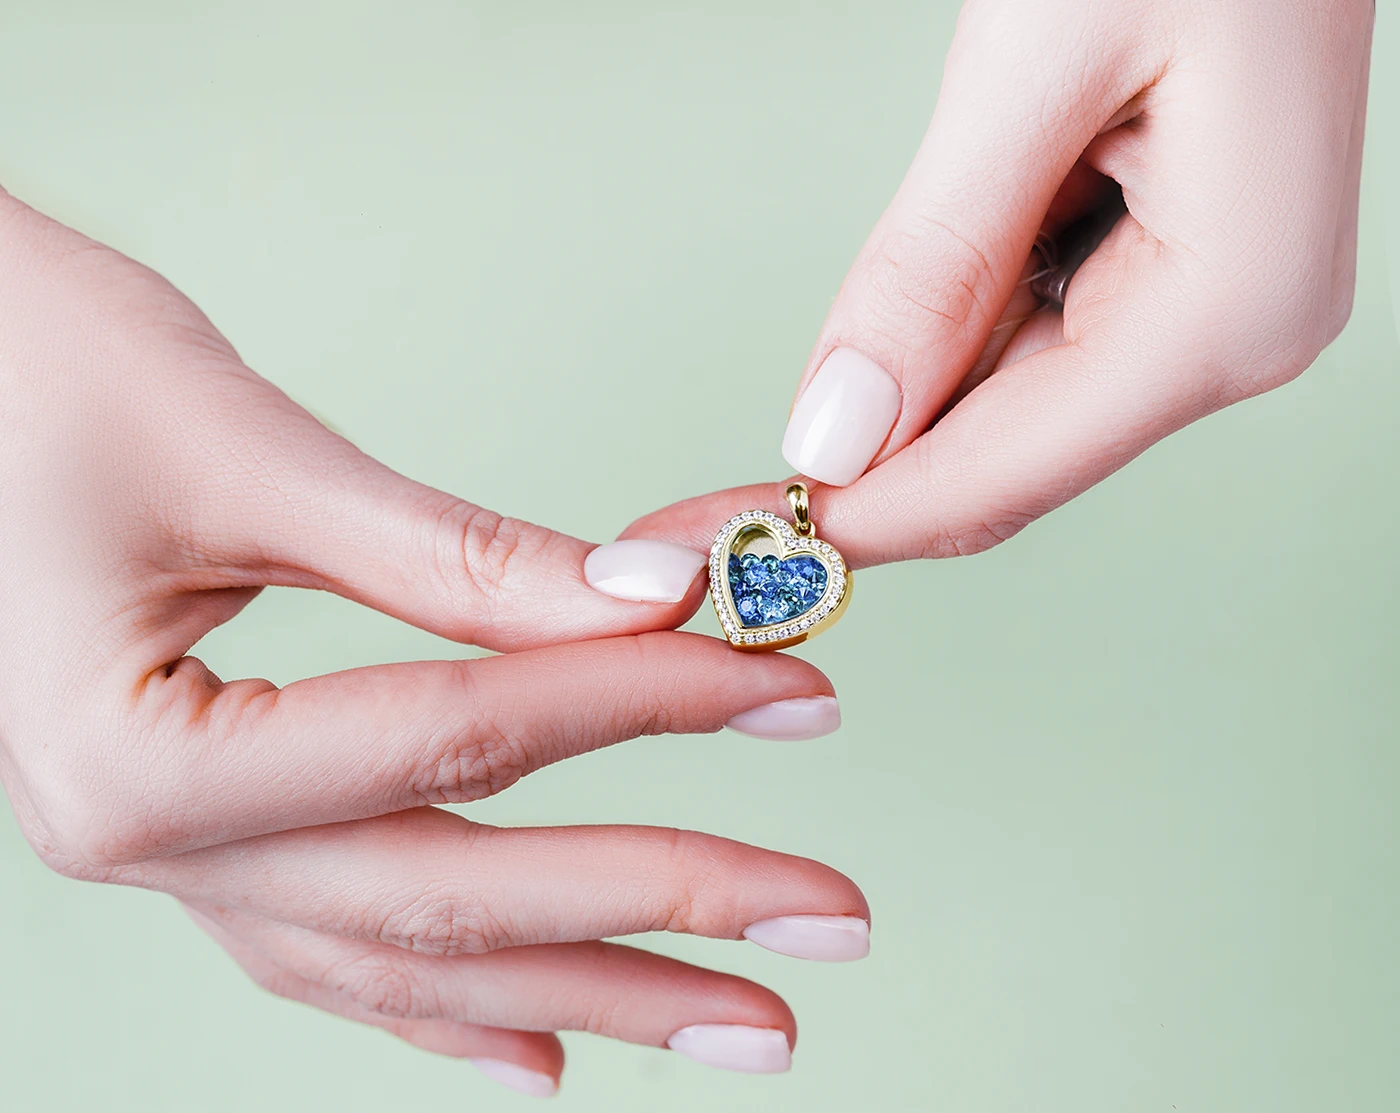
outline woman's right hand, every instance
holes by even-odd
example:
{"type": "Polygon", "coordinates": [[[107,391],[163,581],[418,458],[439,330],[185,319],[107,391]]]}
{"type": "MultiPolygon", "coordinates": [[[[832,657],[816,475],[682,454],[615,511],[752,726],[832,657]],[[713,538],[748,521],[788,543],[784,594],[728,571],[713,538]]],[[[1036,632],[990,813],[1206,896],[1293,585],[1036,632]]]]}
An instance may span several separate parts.
{"type": "Polygon", "coordinates": [[[831,685],[812,665],[779,655],[742,656],[716,640],[672,631],[703,598],[702,554],[655,541],[592,547],[416,484],[371,460],[249,370],[199,311],[155,273],[0,194],[0,468],[5,544],[0,566],[0,774],[25,835],[48,865],[69,876],[171,892],[256,979],[274,992],[389,1029],[418,1046],[471,1059],[509,1086],[550,1094],[563,1066],[556,1029],[585,1029],[739,1070],[785,1070],[794,1036],[793,1016],[774,993],[745,981],[598,939],[661,929],[757,943],[800,957],[847,960],[866,953],[868,907],[850,880],[817,863],[687,831],[632,827],[497,830],[433,806],[483,798],[552,762],[642,734],[708,732],[726,725],[771,738],[815,737],[838,723],[831,685]],[[223,681],[186,651],[271,583],[332,591],[446,637],[508,652],[496,657],[377,666],[276,686],[264,680],[223,681]]]}

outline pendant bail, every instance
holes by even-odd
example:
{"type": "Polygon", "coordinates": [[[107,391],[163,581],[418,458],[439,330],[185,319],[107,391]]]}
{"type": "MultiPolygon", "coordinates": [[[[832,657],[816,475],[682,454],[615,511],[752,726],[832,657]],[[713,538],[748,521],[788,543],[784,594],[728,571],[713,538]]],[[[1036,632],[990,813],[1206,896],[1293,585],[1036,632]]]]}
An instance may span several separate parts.
{"type": "Polygon", "coordinates": [[[795,531],[801,538],[812,538],[816,536],[815,527],[810,518],[808,490],[804,483],[795,482],[786,487],[786,496],[791,508],[795,524],[795,531]]]}

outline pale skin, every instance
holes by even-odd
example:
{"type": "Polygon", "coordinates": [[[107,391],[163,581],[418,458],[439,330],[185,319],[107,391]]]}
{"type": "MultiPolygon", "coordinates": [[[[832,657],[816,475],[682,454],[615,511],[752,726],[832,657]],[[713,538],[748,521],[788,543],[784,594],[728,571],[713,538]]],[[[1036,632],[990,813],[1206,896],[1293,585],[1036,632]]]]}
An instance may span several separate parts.
{"type": "MultiPolygon", "coordinates": [[[[1355,276],[1358,199],[1373,7],[1369,0],[1111,0],[971,0],[960,17],[932,124],[902,185],[846,277],[798,385],[798,405],[833,350],[852,349],[895,381],[888,422],[855,431],[870,438],[854,474],[812,489],[813,517],[852,567],[982,552],[1102,480],[1163,437],[1218,409],[1285,384],[1306,369],[1348,320],[1355,276]],[[1025,280],[1039,266],[1031,246],[1041,228],[1053,233],[1109,187],[1107,178],[1121,186],[1129,212],[1073,279],[1064,310],[1038,309],[1025,280]]],[[[785,513],[782,483],[768,483],[694,498],[640,520],[626,534],[704,546],[728,516],[751,505],[785,513]]]]}
{"type": "Polygon", "coordinates": [[[740,713],[781,701],[833,695],[820,671],[794,658],[747,659],[717,639],[670,631],[696,609],[704,589],[690,567],[676,603],[625,602],[590,588],[582,575],[590,544],[481,509],[410,480],[368,458],[250,370],[196,308],[156,274],[0,193],[0,490],[4,490],[5,558],[0,564],[0,776],[24,834],[49,867],[73,878],[146,887],[173,894],[257,981],[276,993],[384,1028],[423,1048],[477,1060],[528,1092],[549,1093],[564,1066],[556,1029],[581,1029],[657,1047],[689,1025],[730,1025],[772,1034],[783,1062],[795,1037],[794,1017],[779,996],[753,983],[598,939],[658,929],[737,940],[749,925],[792,914],[869,919],[864,897],[849,879],[818,863],[693,832],[635,827],[500,830],[432,806],[484,798],[549,763],[642,734],[713,732],[740,713]],[[186,651],[270,584],[329,590],[449,638],[505,652],[493,658],[375,666],[276,687],[263,679],[222,681],[186,651]]]}
{"type": "MultiPolygon", "coordinates": [[[[589,544],[490,513],[400,476],[363,455],[249,370],[201,313],[157,275],[3,195],[0,208],[0,468],[7,542],[0,566],[0,775],[26,836],[48,865],[70,876],[171,892],[255,979],[277,993],[384,1028],[426,1049],[520,1068],[533,1092],[550,1093],[564,1062],[555,1030],[579,1028],[658,1047],[685,1026],[719,1024],[796,1037],[791,1011],[762,986],[598,940],[658,928],[735,940],[753,923],[798,914],[869,920],[857,886],[828,866],[695,833],[635,828],[494,830],[432,806],[496,793],[539,766],[641,734],[712,731],[749,709],[833,693],[814,667],[780,655],[742,657],[715,640],[671,632],[704,597],[699,577],[675,602],[625,602],[588,587],[582,572],[589,544]],[[216,678],[186,651],[270,584],[329,590],[450,638],[505,651],[497,658],[372,667],[286,685],[216,678]]],[[[799,384],[799,402],[834,349],[852,349],[894,382],[896,405],[855,478],[813,486],[813,516],[853,567],[982,551],[1096,483],[1176,428],[1299,375],[1342,327],[1350,310],[1372,5],[1364,0],[1086,0],[972,0],[960,20],[933,123],[908,175],[846,279],[799,384]],[[1129,213],[1076,277],[1063,313],[1037,308],[1025,287],[1037,230],[1054,231],[1100,196],[1107,178],[1121,185],[1129,213]]],[[[628,536],[664,538],[703,552],[724,519],[754,505],[785,513],[780,483],[695,498],[641,520],[628,536]]]]}

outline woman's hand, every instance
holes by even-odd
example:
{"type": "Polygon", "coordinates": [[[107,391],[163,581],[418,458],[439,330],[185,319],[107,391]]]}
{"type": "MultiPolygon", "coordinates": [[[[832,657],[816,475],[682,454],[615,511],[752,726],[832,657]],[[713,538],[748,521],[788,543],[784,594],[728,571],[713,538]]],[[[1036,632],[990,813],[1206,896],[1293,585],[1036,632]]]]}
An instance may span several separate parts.
{"type": "MultiPolygon", "coordinates": [[[[1286,383],[1307,368],[1348,319],[1354,281],[1358,194],[1373,7],[1371,0],[968,0],[949,51],[935,118],[907,176],[845,280],[802,378],[782,447],[793,468],[829,486],[813,491],[813,514],[853,566],[984,551],[1107,476],[1162,437],[1222,407],[1286,383]],[[1053,234],[1121,188],[1129,211],[1074,278],[1063,310],[1037,308],[1028,281],[1040,263],[1031,248],[1039,230],[1053,234]]],[[[626,535],[666,537],[702,547],[730,514],[755,505],[784,512],[781,484],[694,499],[636,523],[626,535]]]]}
{"type": "Polygon", "coordinates": [[[659,543],[592,547],[421,486],[369,459],[246,368],[210,323],[161,277],[0,194],[0,463],[4,548],[0,568],[0,774],[26,836],[48,865],[72,877],[155,888],[176,895],[256,979],[278,993],[387,1028],[419,1046],[470,1058],[510,1086],[552,1093],[563,1064],[555,1029],[583,1028],[741,1070],[785,1069],[795,1025],[784,1002],[760,986],[597,939],[656,929],[756,942],[804,958],[850,959],[865,953],[868,910],[852,882],[820,864],[690,832],[644,828],[496,830],[431,806],[488,797],[538,767],[637,735],[736,728],[771,738],[815,737],[838,723],[831,686],[817,670],[795,658],[741,656],[716,640],[671,631],[703,597],[702,554],[659,543]],[[277,687],[263,680],[222,681],[186,652],[203,634],[234,616],[267,583],[330,590],[447,637],[510,652],[498,657],[369,667],[277,687]]]}

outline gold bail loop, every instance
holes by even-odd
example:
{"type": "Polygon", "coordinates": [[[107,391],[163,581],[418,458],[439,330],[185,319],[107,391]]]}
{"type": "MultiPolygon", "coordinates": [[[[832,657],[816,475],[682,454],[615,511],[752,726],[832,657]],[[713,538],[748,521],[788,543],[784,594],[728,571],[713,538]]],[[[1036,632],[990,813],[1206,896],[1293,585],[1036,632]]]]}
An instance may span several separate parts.
{"type": "Polygon", "coordinates": [[[796,482],[786,487],[786,496],[791,508],[795,524],[795,530],[798,535],[805,538],[816,537],[815,527],[810,518],[808,490],[804,483],[796,482]]]}

